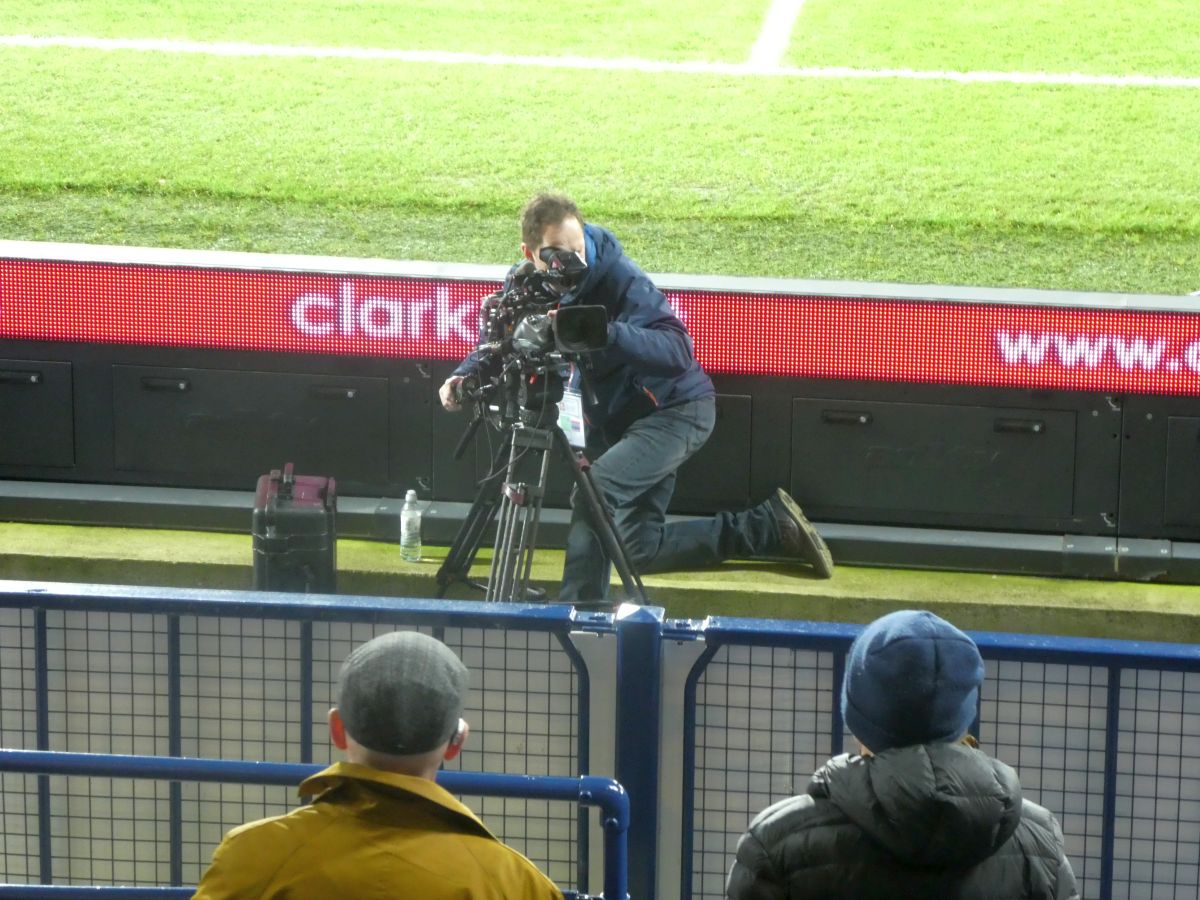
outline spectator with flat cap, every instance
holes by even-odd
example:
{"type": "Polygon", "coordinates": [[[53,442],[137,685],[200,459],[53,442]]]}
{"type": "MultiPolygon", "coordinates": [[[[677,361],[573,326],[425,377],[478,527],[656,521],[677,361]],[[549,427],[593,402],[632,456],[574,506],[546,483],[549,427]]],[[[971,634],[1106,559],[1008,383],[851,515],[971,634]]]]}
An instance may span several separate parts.
{"type": "Polygon", "coordinates": [[[443,761],[457,757],[470,731],[462,716],[468,685],[468,669],[440,640],[415,632],[395,632],[377,637],[353,650],[340,669],[337,706],[328,712],[331,741],[347,758],[304,780],[298,794],[313,801],[287,814],[242,825],[226,834],[196,891],[194,900],[229,898],[286,898],[290,900],[331,900],[357,898],[521,898],[561,900],[561,891],[525,857],[496,838],[472,811],[434,782],[443,761]]]}
{"type": "Polygon", "coordinates": [[[844,722],[860,743],[861,753],[833,757],[814,774],[804,794],[779,801],[759,814],[739,841],[725,889],[729,900],[924,898],[988,900],[992,898],[1040,898],[1066,900],[1079,896],[1058,823],[1049,811],[1023,797],[1015,770],[982,752],[968,731],[975,719],[985,666],[975,643],[962,631],[928,611],[899,611],[871,622],[853,643],[847,659],[841,699],[844,722]]]}

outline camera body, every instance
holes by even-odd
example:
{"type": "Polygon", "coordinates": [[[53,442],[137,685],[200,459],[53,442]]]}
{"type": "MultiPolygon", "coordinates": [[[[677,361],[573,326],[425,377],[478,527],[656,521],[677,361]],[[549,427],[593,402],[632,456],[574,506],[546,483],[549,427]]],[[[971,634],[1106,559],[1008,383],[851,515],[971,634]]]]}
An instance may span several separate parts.
{"type": "Polygon", "coordinates": [[[567,372],[575,354],[602,348],[607,342],[607,314],[603,306],[567,306],[550,315],[581,281],[588,268],[574,253],[547,247],[540,255],[548,267],[540,270],[527,260],[510,270],[501,290],[485,298],[480,309],[480,339],[475,351],[482,356],[479,376],[465,378],[458,385],[455,396],[459,403],[476,402],[480,415],[486,415],[498,428],[517,422],[533,427],[543,427],[557,419],[557,403],[562,399],[567,372]]]}
{"type": "Polygon", "coordinates": [[[557,417],[556,405],[563,395],[567,359],[557,350],[550,311],[556,307],[566,292],[560,272],[554,269],[539,270],[526,260],[509,273],[501,290],[485,298],[480,309],[480,340],[475,350],[483,355],[480,375],[466,377],[457,385],[456,398],[459,403],[475,402],[495,426],[500,427],[519,421],[538,428],[557,417]]]}
{"type": "Polygon", "coordinates": [[[535,357],[551,350],[554,346],[552,325],[549,314],[560,302],[565,293],[561,288],[561,281],[552,270],[539,270],[527,261],[512,270],[506,278],[502,290],[484,299],[480,314],[481,346],[495,347],[503,354],[511,351],[527,357],[535,357]]]}

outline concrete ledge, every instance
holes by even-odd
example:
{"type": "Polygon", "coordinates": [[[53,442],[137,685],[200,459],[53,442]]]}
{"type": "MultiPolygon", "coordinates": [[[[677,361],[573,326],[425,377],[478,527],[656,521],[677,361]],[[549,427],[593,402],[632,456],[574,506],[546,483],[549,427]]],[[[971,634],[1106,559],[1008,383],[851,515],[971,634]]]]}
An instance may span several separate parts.
{"type": "MultiPolygon", "coordinates": [[[[815,579],[805,567],[754,561],[727,563],[713,569],[644,577],[651,602],[666,608],[668,617],[698,619],[711,615],[864,623],[895,608],[927,607],[967,629],[1194,643],[1200,642],[1200,586],[841,566],[831,580],[815,579]]],[[[252,547],[250,535],[105,527],[0,523],[0,578],[153,586],[249,589],[253,586],[252,547]]],[[[413,565],[402,561],[395,543],[344,539],[338,541],[338,593],[431,598],[436,593],[435,578],[446,548],[426,547],[427,559],[413,565]]],[[[561,574],[562,551],[539,549],[534,562],[534,581],[554,594],[561,574]]],[[[466,585],[453,586],[452,599],[482,599],[466,585]]],[[[471,575],[486,578],[489,553],[484,549],[471,575]]]]}
{"type": "MultiPolygon", "coordinates": [[[[839,562],[858,566],[1025,575],[1188,584],[1200,584],[1200,543],[1066,534],[993,531],[892,525],[814,522],[839,562]]],[[[40,524],[247,534],[251,524],[254,492],[80,483],[0,480],[0,521],[40,524]]],[[[339,496],[336,533],[342,538],[395,543],[399,538],[399,512],[403,502],[396,498],[339,496]]],[[[435,544],[451,544],[461,530],[471,505],[464,502],[437,500],[424,503],[423,526],[426,539],[435,544]]],[[[565,547],[570,510],[545,506],[541,513],[538,535],[540,545],[549,549],[565,547]]],[[[670,514],[668,521],[689,518],[670,514]]]]}

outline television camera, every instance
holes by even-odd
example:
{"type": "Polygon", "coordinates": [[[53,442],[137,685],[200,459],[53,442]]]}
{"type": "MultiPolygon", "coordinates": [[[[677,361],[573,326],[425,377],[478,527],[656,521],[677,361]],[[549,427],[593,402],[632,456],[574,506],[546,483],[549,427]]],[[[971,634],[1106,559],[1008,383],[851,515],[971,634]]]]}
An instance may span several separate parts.
{"type": "MultiPolygon", "coordinates": [[[[562,305],[581,284],[587,271],[586,263],[571,250],[544,248],[540,254],[544,270],[527,260],[510,271],[501,290],[484,299],[480,313],[480,340],[473,354],[480,374],[458,381],[454,394],[459,406],[474,401],[477,411],[454,453],[459,459],[482,421],[486,421],[505,436],[438,573],[439,598],[453,582],[465,582],[483,590],[488,601],[525,602],[531,598],[544,598],[544,591],[530,587],[533,554],[547,480],[549,452],[557,450],[568,463],[579,497],[623,583],[627,595],[637,603],[646,603],[642,585],[586,466],[557,425],[558,403],[563,399],[566,371],[576,355],[607,346],[608,327],[607,310],[603,305],[562,305]],[[468,574],[486,530],[498,517],[489,580],[481,585],[470,581],[468,574]],[[536,471],[535,481],[520,481],[518,468],[523,459],[536,471]]],[[[583,381],[584,394],[590,393],[590,386],[583,381]]]]}
{"type": "Polygon", "coordinates": [[[455,390],[455,399],[461,406],[473,401],[479,405],[479,415],[486,415],[498,428],[519,421],[532,426],[544,425],[557,415],[556,404],[562,399],[566,372],[574,355],[605,347],[607,340],[607,312],[603,306],[560,306],[582,282],[588,267],[573,251],[545,247],[540,256],[548,267],[539,270],[529,259],[510,270],[501,290],[485,298],[480,309],[480,340],[474,352],[480,364],[480,375],[464,377],[455,390]]]}

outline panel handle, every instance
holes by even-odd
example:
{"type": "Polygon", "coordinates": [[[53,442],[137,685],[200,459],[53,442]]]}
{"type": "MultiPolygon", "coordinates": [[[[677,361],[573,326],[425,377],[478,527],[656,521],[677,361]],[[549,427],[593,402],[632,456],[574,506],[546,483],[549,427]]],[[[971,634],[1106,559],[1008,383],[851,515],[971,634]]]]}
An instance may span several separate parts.
{"type": "Polygon", "coordinates": [[[826,424],[839,425],[865,426],[872,423],[873,417],[870,412],[862,411],[834,410],[822,410],[821,421],[826,424]]]}
{"type": "Polygon", "coordinates": [[[190,380],[185,378],[155,377],[148,376],[141,378],[140,382],[143,390],[159,392],[185,392],[191,389],[190,380]]]}
{"type": "Polygon", "coordinates": [[[1027,434],[1037,435],[1044,434],[1046,430],[1045,420],[1006,418],[999,418],[994,421],[994,431],[998,433],[1027,434]]]}
{"type": "Polygon", "coordinates": [[[37,370],[0,370],[0,384],[35,386],[44,383],[44,376],[42,372],[37,370]]]}
{"type": "Polygon", "coordinates": [[[316,385],[310,388],[310,395],[317,399],[337,399],[352,400],[356,398],[358,393],[358,388],[334,385],[316,385]]]}

